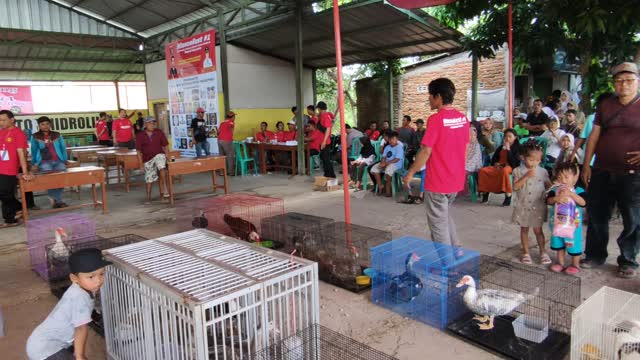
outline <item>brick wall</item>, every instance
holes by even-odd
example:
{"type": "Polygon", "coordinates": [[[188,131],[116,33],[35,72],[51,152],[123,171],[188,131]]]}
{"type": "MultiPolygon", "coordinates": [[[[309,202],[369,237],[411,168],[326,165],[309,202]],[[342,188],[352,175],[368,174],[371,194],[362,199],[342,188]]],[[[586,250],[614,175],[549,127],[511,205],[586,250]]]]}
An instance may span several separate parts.
{"type": "MultiPolygon", "coordinates": [[[[414,119],[421,118],[425,119],[433,113],[429,108],[427,86],[429,82],[439,77],[446,77],[452,80],[456,87],[456,94],[453,105],[462,112],[467,113],[467,90],[471,89],[472,81],[472,60],[468,53],[461,53],[407,70],[395,84],[394,92],[396,96],[394,103],[394,108],[396,124],[402,115],[409,115],[414,119]],[[398,92],[398,82],[401,87],[401,92],[398,92]]],[[[387,83],[374,79],[364,79],[357,82],[356,87],[358,110],[358,124],[369,124],[367,119],[378,118],[380,123],[384,119],[388,119],[387,83]]],[[[506,86],[505,71],[505,52],[499,52],[494,59],[490,59],[479,62],[478,80],[481,89],[498,89],[506,86]]]]}

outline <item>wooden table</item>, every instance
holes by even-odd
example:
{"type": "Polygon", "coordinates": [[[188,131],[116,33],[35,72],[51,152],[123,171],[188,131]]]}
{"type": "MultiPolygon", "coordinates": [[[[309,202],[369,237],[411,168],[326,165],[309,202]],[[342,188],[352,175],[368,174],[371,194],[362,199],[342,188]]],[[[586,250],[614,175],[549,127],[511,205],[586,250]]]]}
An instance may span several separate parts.
{"type": "Polygon", "coordinates": [[[86,146],[67,147],[66,149],[67,151],[67,157],[71,159],[71,155],[72,151],[77,150],[87,149],[98,148],[106,148],[106,146],[104,145],[88,145],[86,146]]]}
{"type": "MultiPolygon", "coordinates": [[[[173,176],[184,175],[205,172],[211,172],[212,176],[213,191],[215,192],[219,188],[223,188],[226,195],[228,192],[228,187],[226,165],[226,156],[209,156],[211,157],[197,158],[181,158],[174,161],[169,161],[167,165],[169,178],[170,205],[174,207],[174,199],[175,193],[173,187],[173,176]],[[216,170],[222,170],[223,172],[224,185],[218,185],[216,181],[216,170]]],[[[192,189],[185,192],[201,191],[199,190],[210,189],[210,187],[200,188],[192,189]]]]}
{"type": "Polygon", "coordinates": [[[113,150],[117,148],[103,146],[98,148],[75,149],[71,151],[70,159],[73,160],[75,159],[81,163],[93,162],[97,162],[97,151],[113,150]]]}
{"type": "MultiPolygon", "coordinates": [[[[144,183],[134,183],[130,182],[130,170],[136,170],[141,168],[138,158],[136,150],[132,150],[125,152],[119,152],[115,153],[115,161],[118,167],[118,172],[120,175],[120,167],[124,175],[124,183],[126,192],[130,192],[130,185],[139,185],[144,183]]],[[[181,152],[177,150],[170,150],[167,161],[170,162],[172,158],[177,159],[181,158],[181,152]]]]}
{"type": "Polygon", "coordinates": [[[116,166],[118,171],[118,183],[120,183],[120,167],[117,166],[116,158],[116,154],[121,153],[126,153],[130,151],[125,148],[108,148],[109,150],[100,149],[99,151],[96,151],[96,154],[98,166],[105,168],[106,173],[106,177],[107,185],[109,182],[109,173],[112,166],[116,166]]]}
{"type": "MultiPolygon", "coordinates": [[[[269,166],[276,169],[285,169],[290,170],[292,175],[296,175],[298,170],[297,163],[297,157],[298,145],[286,145],[282,143],[273,144],[269,143],[246,143],[247,148],[251,149],[259,153],[260,165],[260,171],[263,175],[267,173],[266,155],[266,151],[271,151],[290,152],[292,161],[290,165],[282,165],[277,163],[269,166]]],[[[307,143],[305,144],[306,162],[307,163],[310,156],[310,150],[307,143]]]]}
{"type": "MultiPolygon", "coordinates": [[[[19,182],[22,199],[26,199],[26,192],[42,191],[52,189],[85,185],[92,184],[93,202],[91,203],[69,206],[65,208],[40,210],[41,213],[46,213],[74,209],[82,207],[91,206],[97,207],[102,204],[103,215],[108,212],[107,207],[105,180],[105,173],[103,168],[95,166],[69,168],[62,172],[42,174],[37,174],[32,181],[25,181],[20,175],[19,182]],[[101,191],[102,201],[98,201],[97,197],[96,184],[101,184],[101,191]]],[[[25,223],[28,221],[28,211],[26,201],[22,201],[22,210],[25,223]]]]}

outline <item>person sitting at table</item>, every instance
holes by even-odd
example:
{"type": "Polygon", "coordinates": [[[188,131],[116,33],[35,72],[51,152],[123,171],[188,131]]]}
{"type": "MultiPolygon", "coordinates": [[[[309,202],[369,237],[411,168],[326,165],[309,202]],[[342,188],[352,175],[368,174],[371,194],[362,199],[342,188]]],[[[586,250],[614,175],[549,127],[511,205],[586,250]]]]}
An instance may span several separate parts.
{"type": "Polygon", "coordinates": [[[137,134],[136,139],[136,148],[140,169],[144,170],[146,187],[146,198],[145,205],[151,205],[151,196],[152,186],[154,182],[159,180],[160,191],[165,199],[170,197],[166,184],[166,172],[168,148],[168,141],[163,131],[156,128],[157,124],[155,118],[147,116],[144,120],[145,130],[137,134]]]}
{"type": "MultiPolygon", "coordinates": [[[[42,116],[37,119],[39,131],[33,134],[31,142],[32,170],[34,172],[38,171],[43,172],[62,171],[66,170],[67,152],[65,142],[62,135],[59,132],[51,131],[51,119],[46,116],[42,116]]],[[[57,188],[47,190],[53,208],[63,208],[69,206],[62,200],[62,196],[64,188],[57,188]]]]}
{"type": "Polygon", "coordinates": [[[282,143],[286,141],[286,133],[284,129],[284,124],[281,120],[276,123],[276,127],[275,138],[276,139],[278,143],[282,143]]]}
{"type": "Polygon", "coordinates": [[[288,124],[288,130],[285,134],[285,141],[293,141],[297,140],[297,129],[296,124],[294,120],[290,120],[288,124]]]}
{"type": "MultiPolygon", "coordinates": [[[[324,133],[317,129],[315,122],[309,122],[307,126],[308,131],[307,132],[307,137],[305,137],[305,142],[307,142],[310,150],[310,155],[314,156],[319,154],[321,150],[321,145],[324,140],[324,133]]],[[[310,164],[311,167],[314,164],[310,164]]]]}
{"type": "Polygon", "coordinates": [[[256,134],[256,139],[258,142],[265,143],[271,142],[271,140],[275,139],[275,134],[267,129],[268,129],[268,123],[263,121],[260,125],[260,130],[261,131],[256,134]]]}

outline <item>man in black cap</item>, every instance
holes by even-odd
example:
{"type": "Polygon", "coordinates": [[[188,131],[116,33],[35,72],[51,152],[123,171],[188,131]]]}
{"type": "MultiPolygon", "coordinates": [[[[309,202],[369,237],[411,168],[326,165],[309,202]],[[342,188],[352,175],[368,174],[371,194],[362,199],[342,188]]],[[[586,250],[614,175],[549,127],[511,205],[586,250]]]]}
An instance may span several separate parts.
{"type": "Polygon", "coordinates": [[[105,266],[112,264],[104,259],[100,250],[93,248],[74,251],[69,257],[70,277],[72,284],[46,319],[32,333],[27,342],[26,350],[29,359],[33,360],[48,359],[86,359],[85,352],[88,329],[88,325],[92,320],[91,315],[94,308],[94,300],[93,296],[103,284],[105,275],[105,266]]]}

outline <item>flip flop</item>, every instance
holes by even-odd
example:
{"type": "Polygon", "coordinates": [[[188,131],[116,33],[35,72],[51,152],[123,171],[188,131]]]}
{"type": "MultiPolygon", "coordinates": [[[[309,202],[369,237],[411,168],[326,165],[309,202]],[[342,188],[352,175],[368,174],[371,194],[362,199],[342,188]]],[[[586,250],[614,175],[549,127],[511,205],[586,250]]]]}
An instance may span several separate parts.
{"type": "Polygon", "coordinates": [[[549,267],[549,270],[555,273],[559,273],[564,271],[563,266],[559,264],[554,264],[549,267]]]}
{"type": "Polygon", "coordinates": [[[164,199],[166,199],[170,198],[170,194],[168,193],[164,193],[163,196],[164,199]]]}
{"type": "Polygon", "coordinates": [[[544,265],[549,265],[553,262],[552,261],[548,254],[545,253],[541,255],[540,259],[540,263],[544,265]]]}
{"type": "Polygon", "coordinates": [[[524,264],[531,265],[532,263],[532,259],[530,255],[529,254],[525,254],[520,257],[520,262],[524,264]]]}
{"type": "Polygon", "coordinates": [[[581,272],[581,269],[572,265],[570,265],[564,270],[564,274],[565,273],[569,275],[576,275],[581,272]]]}
{"type": "Polygon", "coordinates": [[[628,266],[623,266],[619,268],[618,273],[617,273],[619,277],[626,279],[630,279],[635,277],[637,273],[638,272],[634,269],[628,266]]]}

